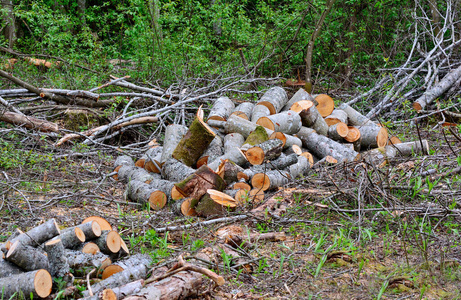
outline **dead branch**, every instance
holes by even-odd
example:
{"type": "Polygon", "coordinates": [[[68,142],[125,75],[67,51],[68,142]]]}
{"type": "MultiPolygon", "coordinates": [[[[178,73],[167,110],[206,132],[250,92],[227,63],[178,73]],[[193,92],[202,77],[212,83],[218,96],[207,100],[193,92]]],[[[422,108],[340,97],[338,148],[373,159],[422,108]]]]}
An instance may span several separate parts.
{"type": "Polygon", "coordinates": [[[13,124],[20,126],[23,126],[30,129],[36,129],[43,132],[58,132],[60,127],[56,124],[45,120],[41,120],[30,116],[27,116],[21,113],[8,112],[4,112],[0,114],[0,120],[13,124]]]}

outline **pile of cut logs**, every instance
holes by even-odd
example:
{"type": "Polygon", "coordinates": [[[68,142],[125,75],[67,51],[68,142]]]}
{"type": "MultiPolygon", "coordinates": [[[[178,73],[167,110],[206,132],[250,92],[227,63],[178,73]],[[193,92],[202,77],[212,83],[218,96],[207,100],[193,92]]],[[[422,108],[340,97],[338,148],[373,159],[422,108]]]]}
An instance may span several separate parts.
{"type": "Polygon", "coordinates": [[[387,163],[388,158],[416,153],[428,154],[429,146],[426,140],[403,143],[396,137],[389,138],[387,129],[367,118],[350,106],[343,103],[336,107],[332,98],[324,94],[313,96],[301,88],[289,100],[284,88],[275,87],[268,90],[257,103],[244,102],[237,105],[226,96],[216,99],[205,123],[201,108],[189,128],[177,124],[167,125],[163,146],[156,145],[149,149],[142,157],[135,161],[130,156],[119,156],[114,163],[115,178],[127,184],[125,195],[128,200],[149,204],[150,208],[158,210],[164,207],[169,200],[175,200],[171,209],[181,214],[189,216],[199,215],[205,217],[222,214],[250,199],[255,205],[262,201],[265,192],[279,188],[295,178],[305,175],[313,168],[340,163],[362,160],[379,166],[387,163]]]}
{"type": "MultiPolygon", "coordinates": [[[[50,298],[67,297],[73,299],[82,298],[87,300],[104,299],[131,299],[127,295],[137,295],[133,299],[182,299],[195,293],[202,280],[202,274],[207,276],[214,281],[216,285],[222,285],[225,281],[222,277],[205,268],[185,262],[181,257],[172,269],[160,268],[149,272],[152,264],[152,258],[146,254],[137,254],[129,256],[129,249],[118,232],[114,231],[109,223],[101,217],[93,216],[84,220],[81,225],[60,230],[55,220],[51,219],[44,223],[25,232],[17,229],[4,244],[0,244],[1,253],[0,260],[0,287],[2,299],[21,298],[20,293],[27,299],[31,295],[35,298],[44,298],[49,297],[53,290],[53,279],[60,278],[67,282],[68,287],[60,291],[58,296],[54,295],[50,298]],[[87,290],[80,292],[75,285],[87,286],[87,290]],[[153,275],[146,280],[149,273],[153,275]]],[[[207,261],[211,261],[210,257],[202,254],[201,258],[207,261]]]]}

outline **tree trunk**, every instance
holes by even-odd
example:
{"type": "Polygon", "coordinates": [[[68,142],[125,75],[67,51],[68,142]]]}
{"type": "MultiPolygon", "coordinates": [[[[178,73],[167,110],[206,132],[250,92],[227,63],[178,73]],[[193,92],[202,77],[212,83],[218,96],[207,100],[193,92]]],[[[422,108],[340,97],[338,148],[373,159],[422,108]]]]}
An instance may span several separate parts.
{"type": "Polygon", "coordinates": [[[41,269],[49,269],[49,262],[47,256],[37,249],[29,246],[22,245],[20,241],[15,241],[10,248],[5,258],[9,261],[13,263],[27,271],[31,271],[41,269]]]}
{"type": "Polygon", "coordinates": [[[349,129],[347,125],[344,123],[340,122],[338,123],[337,123],[328,127],[328,137],[333,140],[341,142],[348,134],[349,133],[349,129]]]}
{"type": "Polygon", "coordinates": [[[53,240],[48,242],[44,244],[44,248],[47,254],[49,262],[49,268],[50,274],[54,277],[63,277],[69,272],[70,268],[66,258],[65,250],[63,244],[61,240],[57,239],[58,240],[53,240]]]}
{"type": "Polygon", "coordinates": [[[1,294],[5,299],[8,299],[16,293],[22,293],[26,299],[31,294],[43,298],[45,298],[51,294],[53,282],[52,278],[48,271],[43,269],[39,269],[41,270],[37,270],[25,273],[14,275],[8,277],[0,278],[0,287],[2,287],[1,294]]]}
{"type": "Polygon", "coordinates": [[[6,25],[4,31],[5,38],[8,40],[8,49],[12,49],[17,39],[17,33],[16,22],[14,14],[13,5],[13,1],[11,0],[2,0],[1,2],[1,6],[5,11],[5,21],[6,25]]]}
{"type": "Polygon", "coordinates": [[[165,162],[163,166],[163,171],[165,176],[167,180],[174,182],[177,182],[182,180],[186,177],[195,172],[195,170],[187,166],[181,162],[173,158],[171,158],[165,162]]]}
{"type": "Polygon", "coordinates": [[[81,25],[84,26],[86,25],[86,0],[77,0],[77,11],[78,11],[81,22],[82,22],[81,25]]]}
{"type": "Polygon", "coordinates": [[[11,263],[8,261],[3,259],[1,254],[0,257],[0,278],[7,277],[12,276],[10,275],[20,274],[25,272],[25,270],[19,267],[13,263],[11,263]]]}

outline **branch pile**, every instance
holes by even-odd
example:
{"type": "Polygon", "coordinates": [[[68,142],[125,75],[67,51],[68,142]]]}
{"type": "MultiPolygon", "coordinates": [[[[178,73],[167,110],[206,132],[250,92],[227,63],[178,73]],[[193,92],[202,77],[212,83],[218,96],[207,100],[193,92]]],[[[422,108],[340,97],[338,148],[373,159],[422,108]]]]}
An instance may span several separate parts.
{"type": "Polygon", "coordinates": [[[156,145],[135,161],[130,156],[119,156],[114,163],[115,178],[127,184],[125,195],[127,199],[144,204],[148,203],[151,209],[160,210],[170,201],[172,210],[181,215],[209,217],[223,214],[250,201],[255,206],[263,201],[265,193],[276,190],[291,181],[308,173],[313,168],[362,160],[378,166],[386,164],[387,159],[398,156],[408,156],[414,153],[428,153],[429,148],[427,140],[403,143],[395,137],[389,138],[386,128],[364,116],[349,105],[343,103],[336,107],[332,98],[327,95],[311,95],[301,88],[289,100],[284,89],[275,87],[268,90],[257,103],[243,102],[237,105],[226,96],[216,100],[205,123],[202,110],[198,110],[196,117],[188,128],[182,125],[173,124],[166,127],[164,146],[156,145]]]}

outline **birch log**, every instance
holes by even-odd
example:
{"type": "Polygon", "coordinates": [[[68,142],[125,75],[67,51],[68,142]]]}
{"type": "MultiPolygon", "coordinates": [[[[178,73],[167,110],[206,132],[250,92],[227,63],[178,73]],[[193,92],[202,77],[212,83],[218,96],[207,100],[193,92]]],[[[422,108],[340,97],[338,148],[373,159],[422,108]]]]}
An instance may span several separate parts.
{"type": "Polygon", "coordinates": [[[289,134],[294,134],[298,132],[302,126],[301,122],[301,118],[299,114],[289,110],[280,113],[269,115],[271,116],[263,117],[259,118],[256,123],[257,124],[274,131],[281,132],[289,134]]]}
{"type": "Polygon", "coordinates": [[[259,165],[266,161],[275,159],[281,155],[283,148],[283,142],[278,139],[271,139],[257,145],[249,149],[244,153],[248,161],[253,165],[259,165]]]}
{"type": "Polygon", "coordinates": [[[362,126],[358,127],[360,132],[361,142],[361,148],[370,148],[383,147],[387,145],[388,141],[388,134],[387,130],[383,127],[377,126],[362,126]]]}
{"type": "Polygon", "coordinates": [[[289,166],[289,170],[291,178],[295,179],[299,176],[302,175],[306,175],[307,173],[310,169],[311,165],[308,159],[304,156],[298,156],[297,159],[297,163],[293,164],[289,166]]]}
{"type": "Polygon", "coordinates": [[[29,245],[34,246],[38,246],[43,243],[60,234],[60,231],[56,222],[55,219],[51,219],[46,222],[24,233],[19,235],[15,238],[9,242],[13,243],[18,240],[24,246],[29,245]]]}
{"type": "Polygon", "coordinates": [[[86,241],[86,237],[83,231],[83,230],[78,227],[74,227],[68,230],[63,230],[60,235],[56,236],[51,240],[55,240],[60,239],[64,247],[65,248],[72,249],[77,247],[86,241]]]}
{"type": "Polygon", "coordinates": [[[158,147],[153,147],[147,150],[141,157],[141,158],[136,161],[135,165],[144,169],[146,161],[150,159],[148,158],[155,158],[159,153],[161,158],[161,154],[163,151],[163,147],[157,146],[158,147]]]}
{"type": "Polygon", "coordinates": [[[234,109],[234,110],[231,115],[235,115],[239,117],[243,118],[247,120],[250,120],[252,115],[253,110],[255,106],[256,105],[250,102],[244,102],[240,104],[234,109]]]}
{"type": "MultiPolygon", "coordinates": [[[[130,156],[124,155],[120,156],[118,156],[114,162],[114,169],[113,171],[118,173],[119,169],[124,165],[130,166],[134,166],[135,164],[133,160],[130,156]]],[[[118,180],[118,174],[117,174],[112,177],[116,180],[118,180]]]]}
{"type": "Polygon", "coordinates": [[[263,191],[275,189],[284,185],[288,183],[291,178],[290,172],[282,171],[270,170],[265,173],[258,173],[253,176],[251,180],[252,186],[256,189],[260,189],[263,191]]]}
{"type": "Polygon", "coordinates": [[[53,282],[52,278],[48,271],[43,269],[33,271],[2,278],[0,278],[1,295],[6,299],[10,299],[15,293],[18,296],[20,296],[16,293],[22,293],[24,298],[28,298],[30,294],[32,294],[41,298],[46,298],[51,294],[53,282]]]}
{"type": "Polygon", "coordinates": [[[20,274],[25,272],[25,270],[21,268],[16,265],[15,264],[3,259],[1,254],[0,256],[0,278],[7,277],[12,276],[10,275],[20,274]]]}
{"type": "Polygon", "coordinates": [[[215,120],[226,121],[234,109],[235,107],[234,103],[227,97],[219,97],[214,103],[207,120],[215,120]]]}
{"type": "Polygon", "coordinates": [[[269,166],[273,169],[277,169],[281,170],[293,164],[297,163],[298,159],[297,160],[298,155],[294,153],[287,155],[286,155],[282,153],[278,159],[272,160],[269,162],[269,166]]]}
{"type": "Polygon", "coordinates": [[[84,253],[79,251],[66,249],[65,254],[67,262],[72,269],[77,270],[86,268],[91,267],[99,268],[103,269],[106,266],[110,265],[112,262],[108,255],[104,254],[101,252],[97,252],[96,254],[92,254],[84,253]]]}
{"type": "Polygon", "coordinates": [[[105,268],[102,274],[102,278],[103,280],[110,277],[115,274],[125,270],[128,269],[135,267],[142,264],[143,265],[147,266],[151,264],[152,263],[152,259],[149,255],[143,254],[135,254],[126,259],[119,261],[116,262],[110,265],[105,268]]]}
{"type": "MultiPolygon", "coordinates": [[[[312,101],[305,100],[303,101],[297,102],[292,105],[291,110],[298,113],[302,122],[303,127],[304,126],[313,128],[319,134],[326,136],[328,131],[328,126],[323,118],[317,109],[312,101]]],[[[298,131],[301,129],[299,127],[298,131]]]]}
{"type": "Polygon", "coordinates": [[[100,237],[94,240],[93,242],[99,247],[101,252],[107,254],[111,254],[118,253],[121,247],[121,238],[119,234],[115,231],[109,230],[104,230],[100,237]]]}
{"type": "Polygon", "coordinates": [[[288,101],[288,98],[286,92],[283,88],[279,87],[273,87],[268,90],[261,98],[257,103],[258,105],[262,105],[266,106],[269,110],[271,115],[280,112],[285,105],[288,101]]]}
{"type": "Polygon", "coordinates": [[[292,105],[297,102],[304,100],[308,100],[313,101],[314,99],[311,94],[310,94],[307,92],[302,88],[300,88],[292,97],[286,104],[282,109],[282,111],[286,111],[291,109],[292,105]]]}
{"type": "Polygon", "coordinates": [[[269,108],[263,105],[255,105],[252,112],[251,117],[251,122],[256,123],[258,119],[265,116],[269,116],[271,114],[269,108]]]}
{"type": "Polygon", "coordinates": [[[61,231],[64,232],[71,230],[75,230],[75,228],[79,228],[82,232],[85,237],[85,241],[91,240],[96,238],[100,236],[102,232],[102,231],[101,227],[97,221],[91,221],[73,227],[69,227],[61,231]]]}
{"type": "Polygon", "coordinates": [[[348,127],[345,123],[339,122],[335,124],[328,127],[328,137],[332,139],[333,140],[340,142],[341,141],[347,136],[349,132],[349,128],[348,127]]]}
{"type": "Polygon", "coordinates": [[[163,150],[163,147],[156,147],[148,150],[141,158],[141,161],[144,157],[144,165],[143,167],[149,172],[156,173],[160,173],[162,164],[161,162],[161,158],[163,150]]]}

